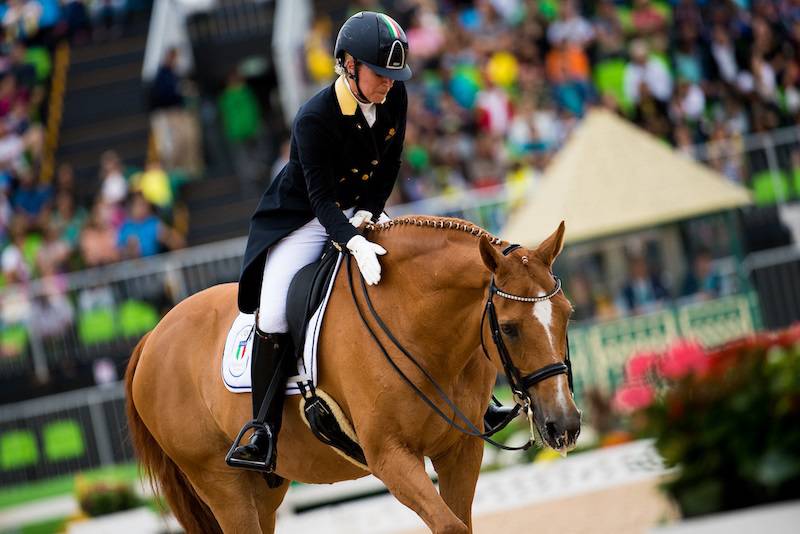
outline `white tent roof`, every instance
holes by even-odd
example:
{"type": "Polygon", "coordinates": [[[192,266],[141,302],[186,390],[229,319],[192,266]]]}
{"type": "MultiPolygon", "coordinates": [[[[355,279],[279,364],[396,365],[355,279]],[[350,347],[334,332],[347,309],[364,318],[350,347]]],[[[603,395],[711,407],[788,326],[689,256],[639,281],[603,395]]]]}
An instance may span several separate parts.
{"type": "Polygon", "coordinates": [[[709,168],[675,152],[660,140],[607,110],[594,110],[589,113],[554,159],[530,197],[512,214],[500,235],[507,240],[530,246],[536,245],[553,231],[561,220],[566,220],[566,242],[576,242],[652,226],[745,205],[751,203],[749,192],[709,168]]]}

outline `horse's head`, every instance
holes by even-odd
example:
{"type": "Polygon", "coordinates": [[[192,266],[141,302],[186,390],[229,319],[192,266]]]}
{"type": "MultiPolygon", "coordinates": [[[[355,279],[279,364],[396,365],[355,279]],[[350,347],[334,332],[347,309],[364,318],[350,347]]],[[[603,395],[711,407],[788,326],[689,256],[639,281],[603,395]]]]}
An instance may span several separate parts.
{"type": "MultiPolygon", "coordinates": [[[[505,256],[484,237],[480,241],[480,251],[483,262],[492,273],[498,290],[493,301],[502,341],[513,365],[519,370],[519,376],[531,378],[525,385],[533,405],[534,421],[540,433],[550,447],[564,451],[573,448],[580,431],[581,414],[574,402],[569,386],[569,378],[560,364],[566,363],[567,345],[567,325],[573,307],[561,291],[556,291],[558,282],[552,273],[552,266],[563,246],[565,229],[563,221],[553,234],[534,249],[519,248],[505,256]],[[556,371],[539,376],[537,371],[549,371],[556,371]]],[[[500,347],[496,347],[495,353],[499,355],[500,347]]]]}

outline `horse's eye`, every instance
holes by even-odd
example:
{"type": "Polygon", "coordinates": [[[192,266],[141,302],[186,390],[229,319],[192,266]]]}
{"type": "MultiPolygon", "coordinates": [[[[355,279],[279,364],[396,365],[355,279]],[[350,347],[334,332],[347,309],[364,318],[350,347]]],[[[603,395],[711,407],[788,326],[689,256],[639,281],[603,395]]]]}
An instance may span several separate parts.
{"type": "Polygon", "coordinates": [[[501,329],[502,333],[510,337],[516,337],[518,334],[518,327],[514,324],[506,323],[501,325],[501,329]]]}

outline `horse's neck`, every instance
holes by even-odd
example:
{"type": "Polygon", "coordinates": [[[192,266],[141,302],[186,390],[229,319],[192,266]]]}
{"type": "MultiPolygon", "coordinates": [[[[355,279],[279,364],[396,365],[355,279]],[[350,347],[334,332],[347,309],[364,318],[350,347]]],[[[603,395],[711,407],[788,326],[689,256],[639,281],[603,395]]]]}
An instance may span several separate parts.
{"type": "Polygon", "coordinates": [[[385,257],[394,279],[392,285],[398,293],[395,297],[404,319],[403,328],[405,339],[411,339],[426,359],[451,369],[465,364],[480,344],[480,321],[483,308],[483,301],[490,276],[480,257],[477,238],[466,233],[432,228],[403,228],[407,231],[387,235],[384,242],[389,254],[385,257]]]}

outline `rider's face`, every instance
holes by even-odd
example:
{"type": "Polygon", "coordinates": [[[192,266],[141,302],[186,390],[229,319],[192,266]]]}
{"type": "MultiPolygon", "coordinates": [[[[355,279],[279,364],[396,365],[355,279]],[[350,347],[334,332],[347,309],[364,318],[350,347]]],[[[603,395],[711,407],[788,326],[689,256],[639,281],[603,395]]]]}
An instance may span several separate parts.
{"type": "MultiPolygon", "coordinates": [[[[370,68],[362,64],[358,66],[359,82],[359,86],[362,92],[370,102],[377,103],[382,103],[385,99],[390,89],[392,88],[394,81],[388,78],[379,75],[373,72],[370,68]]],[[[352,71],[353,66],[348,64],[348,68],[352,71]]],[[[358,92],[354,91],[355,95],[358,92]]]]}

